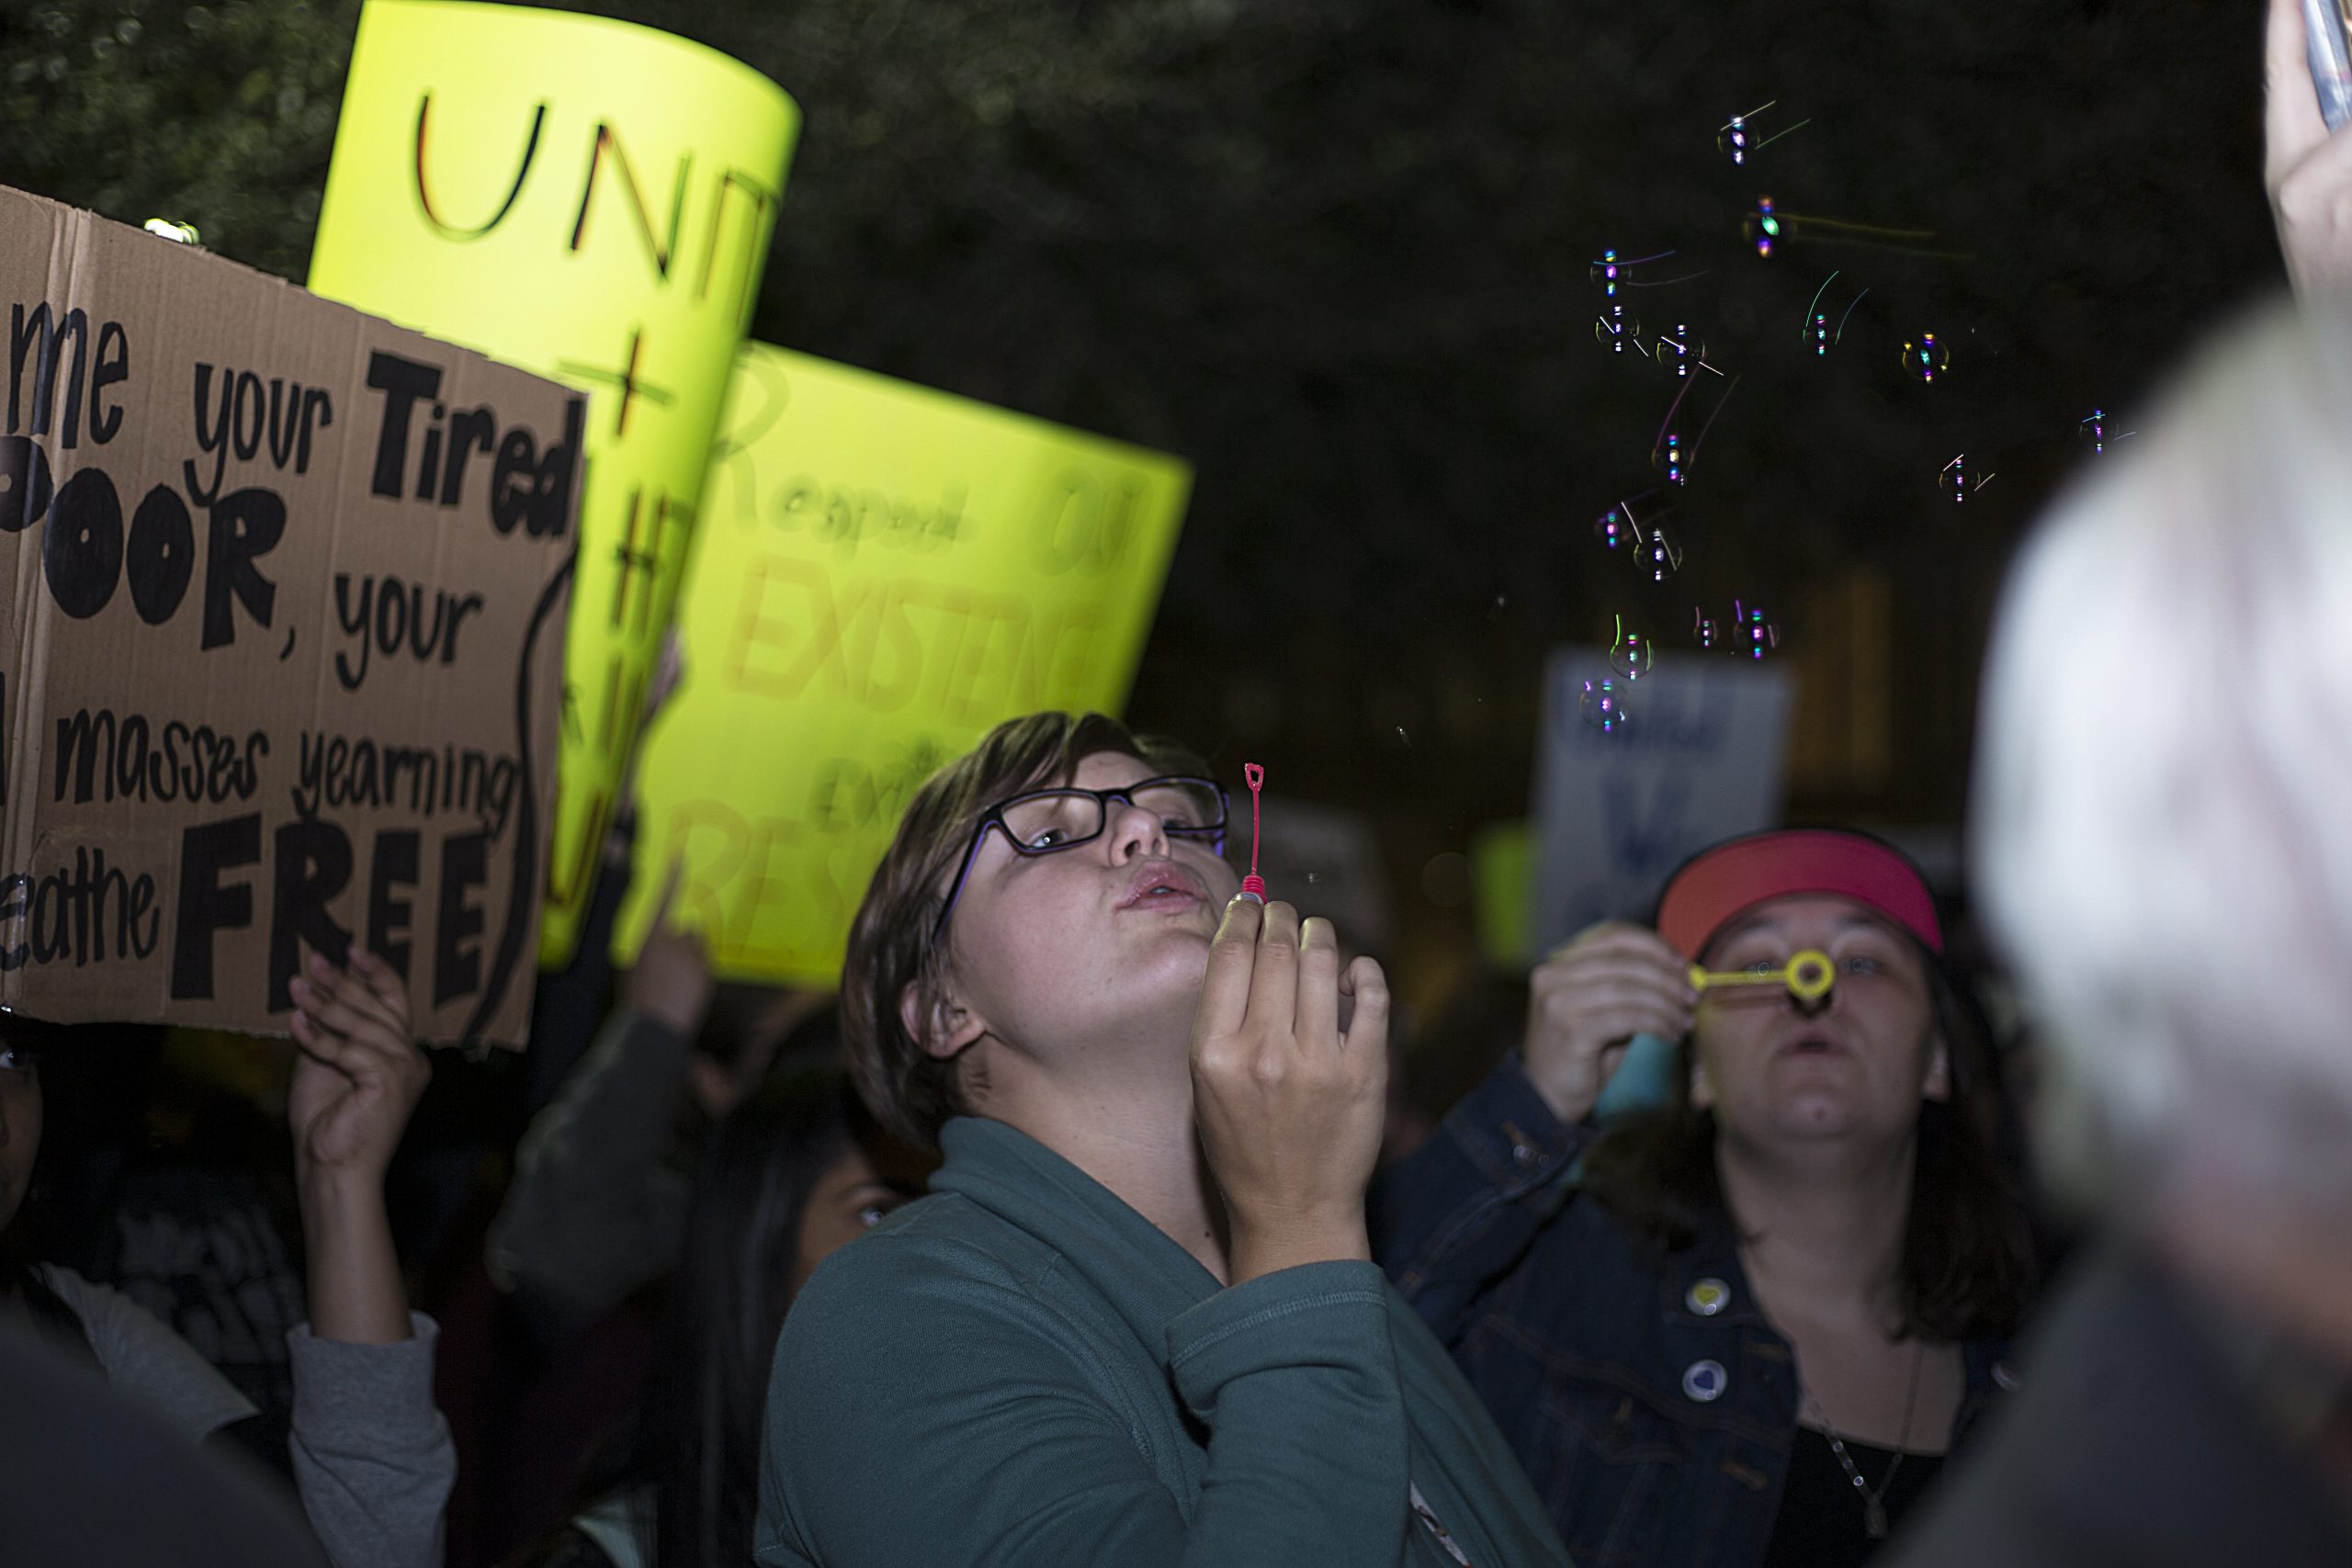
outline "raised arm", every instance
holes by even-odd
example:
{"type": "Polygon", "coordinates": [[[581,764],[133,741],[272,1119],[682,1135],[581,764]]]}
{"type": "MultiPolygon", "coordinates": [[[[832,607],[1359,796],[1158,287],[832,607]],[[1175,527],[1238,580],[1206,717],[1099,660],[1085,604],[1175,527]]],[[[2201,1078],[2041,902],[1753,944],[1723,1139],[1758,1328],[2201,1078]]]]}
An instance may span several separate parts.
{"type": "Polygon", "coordinates": [[[288,1102],[306,1247],[310,1320],[289,1335],[295,1386],[289,1447],[298,1491],[315,1530],[337,1568],[432,1568],[443,1560],[443,1509],[455,1477],[455,1449],[431,1394],[435,1325],[409,1308],[383,1197],[383,1177],[431,1070],[409,1032],[405,986],[387,964],[355,948],[345,969],[311,953],[293,986],[296,1058],[288,1102]]]}

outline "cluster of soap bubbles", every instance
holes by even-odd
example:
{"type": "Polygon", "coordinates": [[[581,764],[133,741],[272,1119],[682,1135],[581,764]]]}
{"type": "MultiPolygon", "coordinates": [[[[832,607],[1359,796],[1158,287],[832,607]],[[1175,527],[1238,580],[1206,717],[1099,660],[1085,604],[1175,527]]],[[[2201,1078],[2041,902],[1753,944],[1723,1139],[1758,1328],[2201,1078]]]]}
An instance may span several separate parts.
{"type": "MultiPolygon", "coordinates": [[[[1706,349],[1684,320],[1660,330],[1647,344],[1647,354],[1682,383],[1661,424],[1651,456],[1668,496],[1688,486],[1698,447],[1736,382],[1706,360],[1706,349]],[[1692,401],[1688,395],[1707,379],[1692,374],[1694,367],[1719,378],[1719,397],[1692,401]]],[[[1595,519],[1591,531],[1605,551],[1629,559],[1653,583],[1664,583],[1681,569],[1683,554],[1661,523],[1674,508],[1652,502],[1659,491],[1651,490],[1615,502],[1595,519]]],[[[1634,717],[1627,698],[1654,665],[1653,637],[1629,627],[1620,615],[1608,657],[1608,673],[1584,682],[1579,707],[1584,723],[1609,734],[1630,727],[1634,717]]],[[[1614,355],[1623,355],[1628,338],[1641,350],[1641,327],[1624,302],[1623,289],[1663,287],[1662,283],[1633,276],[1634,269],[1672,254],[1671,251],[1629,259],[1614,248],[1603,250],[1588,273],[1602,295],[1594,334],[1614,355]]],[[[1699,649],[1759,660],[1778,647],[1779,629],[1760,606],[1736,600],[1730,616],[1719,620],[1702,606],[1692,610],[1692,638],[1699,649]]],[[[1808,310],[1808,339],[1816,355],[1826,355],[1869,290],[1848,288],[1826,302],[1826,282],[1808,310]]],[[[1810,122],[1804,120],[1759,140],[1753,123],[1772,103],[1731,117],[1718,134],[1718,146],[1735,165],[1745,166],[1764,145],[1810,122]]],[[[1747,239],[1760,255],[1770,256],[1785,238],[1791,220],[1763,196],[1745,220],[1747,239]]],[[[1949,354],[1931,333],[1905,345],[1906,369],[1930,382],[1948,369],[1949,354]]],[[[1855,226],[1823,224],[1835,231],[1855,226]]]]}
{"type": "MultiPolygon", "coordinates": [[[[1652,637],[1627,628],[1622,615],[1607,656],[1611,674],[1583,681],[1578,712],[1585,723],[1608,734],[1630,728],[1634,716],[1628,699],[1635,685],[1653,670],[1656,651],[1652,637]]],[[[1693,607],[1693,640],[1700,650],[1724,653],[1750,661],[1759,661],[1778,648],[1780,632],[1761,605],[1736,599],[1729,618],[1720,621],[1708,615],[1704,606],[1693,607]]]]}
{"type": "Polygon", "coordinates": [[[1694,640],[1702,650],[1724,650],[1752,660],[1759,660],[1779,646],[1778,626],[1767,619],[1763,607],[1735,599],[1734,610],[1728,621],[1720,623],[1707,615],[1703,606],[1694,609],[1694,640]]]}
{"type": "Polygon", "coordinates": [[[1672,507],[1660,509],[1646,520],[1635,511],[1635,502],[1645,502],[1656,491],[1647,491],[1614,504],[1596,518],[1592,533],[1607,551],[1625,554],[1653,582],[1663,582],[1681,567],[1682,555],[1665,531],[1662,519],[1672,513],[1672,507]]]}

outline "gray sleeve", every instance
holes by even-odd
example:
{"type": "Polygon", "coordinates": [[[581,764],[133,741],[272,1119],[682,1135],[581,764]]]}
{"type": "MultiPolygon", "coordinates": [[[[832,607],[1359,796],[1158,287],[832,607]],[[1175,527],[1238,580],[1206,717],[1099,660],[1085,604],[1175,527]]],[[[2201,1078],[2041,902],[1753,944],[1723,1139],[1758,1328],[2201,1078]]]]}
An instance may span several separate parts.
{"type": "Polygon", "coordinates": [[[412,1338],[388,1346],[318,1340],[305,1322],[288,1334],[295,1385],[288,1446],[297,1488],[313,1529],[335,1568],[438,1568],[444,1558],[444,1509],[456,1478],[456,1455],[448,1427],[434,1403],[433,1376],[437,1325],[427,1314],[411,1313],[412,1338]]]}
{"type": "Polygon", "coordinates": [[[42,1280],[79,1317],[86,1338],[110,1382],[126,1396],[192,1440],[200,1440],[221,1427],[257,1414],[252,1404],[217,1370],[165,1324],[131,1300],[108,1287],[88,1281],[72,1269],[43,1264],[38,1268],[42,1280]]]}
{"type": "Polygon", "coordinates": [[[673,1267],[679,1255],[689,1188],[685,1179],[662,1162],[684,1089],[690,1042],[669,1027],[623,1009],[615,1012],[555,1101],[534,1121],[519,1147],[515,1175],[490,1233],[487,1263],[492,1280],[514,1296],[550,1344],[595,1320],[635,1289],[673,1267]]]}

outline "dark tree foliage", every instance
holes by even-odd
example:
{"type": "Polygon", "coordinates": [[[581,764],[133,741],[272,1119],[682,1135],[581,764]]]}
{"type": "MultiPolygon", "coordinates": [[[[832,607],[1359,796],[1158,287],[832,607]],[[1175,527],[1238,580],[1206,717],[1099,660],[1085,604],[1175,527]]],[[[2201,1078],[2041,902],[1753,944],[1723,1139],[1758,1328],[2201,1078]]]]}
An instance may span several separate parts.
{"type": "MultiPolygon", "coordinates": [[[[2075,459],[2074,425],[2095,404],[2129,412],[2191,339],[2279,275],[2258,177],[2259,6],[2052,0],[2009,6],[1667,0],[1607,7],[1540,0],[630,0],[585,7],[694,36],[760,67],[793,93],[807,116],[755,329],[763,338],[1184,454],[1199,487],[1132,710],[1234,762],[1246,751],[1277,765],[1286,786],[1373,809],[1405,876],[1476,822],[1523,809],[1544,649],[1608,636],[1615,614],[1681,645],[1697,603],[1772,605],[1817,720],[1851,673],[1808,616],[1858,573],[1892,592],[1893,766],[1800,774],[1800,807],[1885,818],[1949,819],[1959,810],[1983,622],[2009,544],[2075,459]],[[1610,244],[1705,275],[1636,299],[1647,333],[1680,321],[1724,376],[1700,375],[1702,401],[1740,377],[1679,501],[1683,573],[1659,587],[1600,552],[1590,524],[1612,499],[1657,483],[1650,451],[1675,380],[1596,344],[1589,261],[1610,244]],[[1926,255],[1793,242],[1768,261],[1745,246],[1740,219],[1766,193],[1785,211],[1934,232],[1926,255]],[[1828,357],[1805,348],[1806,300],[1833,271],[1865,298],[1828,357]],[[1715,142],[1728,114],[1775,99],[1760,132],[1811,120],[1736,169],[1715,142]],[[1951,346],[1951,373],[1930,388],[1902,374],[1899,344],[1924,330],[1951,346]],[[1992,480],[1960,504],[1937,491],[1937,470],[1958,451],[1992,480]]],[[[356,7],[346,2],[97,0],[0,13],[0,177],[134,221],[159,211],[197,220],[220,251],[300,276],[356,7]]]]}

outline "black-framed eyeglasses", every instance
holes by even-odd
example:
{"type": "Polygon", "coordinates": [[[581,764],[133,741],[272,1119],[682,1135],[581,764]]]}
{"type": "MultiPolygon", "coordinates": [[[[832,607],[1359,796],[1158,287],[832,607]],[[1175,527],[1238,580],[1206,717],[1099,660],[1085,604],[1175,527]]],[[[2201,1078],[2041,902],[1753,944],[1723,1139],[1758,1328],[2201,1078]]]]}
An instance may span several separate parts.
{"type": "Polygon", "coordinates": [[[1164,776],[1116,788],[1094,790],[1068,786],[1028,791],[995,804],[980,816],[932,935],[934,943],[944,932],[989,831],[1000,829],[1018,855],[1035,857],[1067,851],[1098,839],[1107,828],[1113,801],[1152,813],[1170,839],[1210,840],[1215,852],[1223,855],[1228,818],[1227,795],[1223,784],[1204,777],[1164,776]]]}

